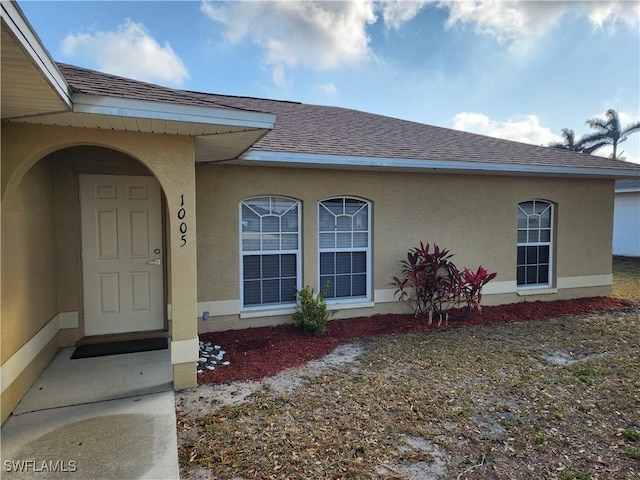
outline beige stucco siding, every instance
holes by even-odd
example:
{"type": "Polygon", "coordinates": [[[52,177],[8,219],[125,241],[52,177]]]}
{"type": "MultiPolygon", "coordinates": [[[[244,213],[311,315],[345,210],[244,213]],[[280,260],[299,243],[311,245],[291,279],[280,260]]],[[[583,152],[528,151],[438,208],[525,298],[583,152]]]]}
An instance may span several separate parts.
{"type": "MultiPolygon", "coordinates": [[[[352,196],[369,200],[372,205],[372,291],[389,295],[391,277],[399,273],[398,264],[405,256],[407,249],[422,242],[438,243],[454,252],[457,266],[474,268],[481,264],[491,271],[499,272],[496,281],[515,283],[517,203],[533,199],[544,199],[556,205],[556,278],[606,275],[611,273],[611,219],[613,192],[612,181],[528,177],[382,172],[201,165],[196,168],[199,236],[198,241],[198,301],[205,305],[218,302],[239,304],[239,201],[254,196],[271,195],[293,197],[302,202],[302,283],[317,287],[317,205],[320,200],[335,196],[352,196]]],[[[201,330],[235,328],[286,321],[285,316],[241,320],[231,313],[199,324],[201,330]]],[[[340,317],[383,312],[400,308],[397,304],[376,302],[376,307],[339,312],[340,317]]],[[[520,300],[513,287],[513,292],[487,297],[487,304],[520,300]]],[[[580,296],[580,291],[602,294],[602,289],[574,289],[570,296],[580,296]]],[[[568,291],[544,297],[548,299],[567,296],[568,291]]]]}
{"type": "Polygon", "coordinates": [[[2,320],[1,358],[3,363],[57,314],[56,262],[53,193],[50,163],[43,162],[32,169],[24,178],[15,193],[2,203],[2,320]]]}
{"type": "MultiPolygon", "coordinates": [[[[1,262],[2,331],[0,348],[2,365],[58,314],[57,304],[54,197],[50,163],[44,162],[30,170],[20,183],[12,196],[3,200],[1,210],[2,225],[1,230],[2,257],[1,262]]],[[[3,389],[1,418],[3,422],[17,404],[25,390],[39,373],[38,367],[25,365],[26,371],[9,387],[3,389]]],[[[43,351],[39,363],[40,369],[47,363],[59,345],[56,336],[48,342],[54,346],[43,351]]],[[[3,375],[10,376],[14,373],[4,369],[3,375]]]]}
{"type": "Polygon", "coordinates": [[[602,181],[572,181],[558,182],[558,192],[557,196],[558,210],[557,216],[558,220],[558,250],[557,254],[558,272],[559,277],[612,274],[612,263],[611,259],[612,249],[614,188],[614,180],[604,180],[602,181]]]}

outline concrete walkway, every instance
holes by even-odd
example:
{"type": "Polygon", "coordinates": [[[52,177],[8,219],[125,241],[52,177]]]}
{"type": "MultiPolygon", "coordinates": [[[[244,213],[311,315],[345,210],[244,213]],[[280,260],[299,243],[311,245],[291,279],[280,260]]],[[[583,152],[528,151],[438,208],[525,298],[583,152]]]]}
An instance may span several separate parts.
{"type": "Polygon", "coordinates": [[[125,479],[175,480],[179,479],[175,408],[169,350],[70,360],[73,348],[61,349],[0,430],[2,463],[0,474],[1,479],[60,479],[65,478],[118,480],[125,479]]]}

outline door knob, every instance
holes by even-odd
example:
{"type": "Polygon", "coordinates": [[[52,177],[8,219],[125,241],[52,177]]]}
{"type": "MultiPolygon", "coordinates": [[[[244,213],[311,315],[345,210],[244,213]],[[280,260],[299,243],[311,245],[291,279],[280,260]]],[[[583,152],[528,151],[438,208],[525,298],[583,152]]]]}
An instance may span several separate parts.
{"type": "Polygon", "coordinates": [[[148,261],[147,264],[150,265],[160,266],[161,264],[161,260],[159,259],[153,259],[155,260],[148,261]]]}

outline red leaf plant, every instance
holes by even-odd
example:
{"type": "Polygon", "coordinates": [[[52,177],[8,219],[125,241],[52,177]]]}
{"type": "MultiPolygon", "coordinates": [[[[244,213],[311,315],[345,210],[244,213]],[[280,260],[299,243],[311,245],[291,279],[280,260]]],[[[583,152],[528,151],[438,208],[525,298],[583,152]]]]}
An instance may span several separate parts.
{"type": "Polygon", "coordinates": [[[481,312],[481,307],[482,289],[484,285],[496,277],[497,273],[493,273],[489,274],[486,269],[481,266],[480,265],[475,273],[468,269],[465,269],[462,276],[464,280],[460,286],[466,299],[468,306],[473,309],[481,312]]]}
{"type": "Polygon", "coordinates": [[[496,272],[490,274],[481,266],[474,272],[466,268],[461,272],[451,260],[453,256],[448,249],[442,249],[434,243],[432,251],[429,242],[425,245],[420,241],[420,245],[409,250],[406,260],[401,261],[402,273],[400,277],[392,276],[392,285],[397,287],[394,295],[413,310],[415,317],[426,317],[430,325],[436,319],[439,325],[443,322],[448,322],[451,309],[465,305],[471,313],[476,310],[480,311],[481,292],[484,285],[497,276],[496,272]]]}

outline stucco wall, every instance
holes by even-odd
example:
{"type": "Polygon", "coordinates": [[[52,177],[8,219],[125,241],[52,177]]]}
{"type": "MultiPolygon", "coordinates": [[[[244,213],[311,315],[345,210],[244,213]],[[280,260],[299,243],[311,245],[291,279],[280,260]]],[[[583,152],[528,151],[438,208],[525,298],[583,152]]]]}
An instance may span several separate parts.
{"type": "Polygon", "coordinates": [[[1,357],[3,363],[58,313],[57,305],[56,266],[53,189],[50,163],[42,162],[37,165],[26,175],[13,195],[2,202],[2,322],[1,357]]]}
{"type": "MultiPolygon", "coordinates": [[[[405,257],[407,249],[422,241],[436,243],[451,250],[458,266],[476,267],[481,264],[489,270],[498,272],[497,282],[511,282],[515,288],[493,296],[487,294],[485,304],[523,300],[515,293],[516,233],[516,209],[519,202],[534,199],[544,199],[555,203],[557,224],[556,277],[566,278],[611,275],[611,235],[613,196],[612,181],[525,177],[353,171],[230,166],[200,165],[196,168],[198,221],[198,300],[202,306],[239,303],[239,201],[252,196],[278,195],[291,197],[302,201],[303,283],[317,288],[317,202],[331,196],[356,196],[372,201],[372,256],[373,290],[389,297],[391,276],[398,273],[398,262],[405,257]]],[[[201,331],[243,327],[288,321],[287,316],[240,319],[235,313],[199,322],[201,331]]],[[[377,302],[376,307],[340,312],[338,317],[378,313],[401,308],[398,304],[377,302]]],[[[585,288],[583,292],[606,294],[605,288],[585,288]]],[[[566,290],[562,295],[546,295],[545,299],[568,295],[566,290]]],[[[571,296],[580,296],[578,288],[571,296]]]]}
{"type": "MultiPolygon", "coordinates": [[[[2,365],[58,314],[57,304],[54,197],[51,162],[41,162],[28,172],[11,195],[2,200],[1,259],[1,294],[2,298],[1,309],[2,324],[1,347],[2,365]]],[[[2,390],[2,422],[15,406],[23,393],[20,388],[2,390]]],[[[53,352],[47,350],[44,364],[53,352]]],[[[26,380],[28,385],[34,377],[26,380]]],[[[57,336],[54,340],[57,349],[57,336]]]]}
{"type": "Polygon", "coordinates": [[[613,253],[616,255],[631,256],[640,256],[640,192],[623,192],[615,194],[614,219],[613,242],[613,253]]]}

